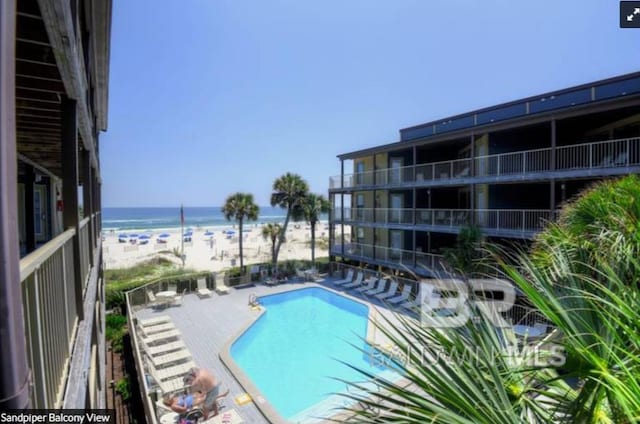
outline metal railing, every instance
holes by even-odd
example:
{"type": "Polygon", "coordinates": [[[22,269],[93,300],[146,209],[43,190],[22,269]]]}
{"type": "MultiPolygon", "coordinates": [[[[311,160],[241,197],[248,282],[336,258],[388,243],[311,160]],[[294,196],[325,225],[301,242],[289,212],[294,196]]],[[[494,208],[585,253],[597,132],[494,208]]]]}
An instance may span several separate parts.
{"type": "Polygon", "coordinates": [[[79,240],[79,259],[81,275],[81,279],[83,288],[86,287],[91,266],[90,261],[90,257],[93,253],[93,248],[91,247],[90,236],[89,232],[90,228],[89,223],[92,218],[88,217],[80,221],[78,234],[79,240]]]}
{"type": "Polygon", "coordinates": [[[479,209],[474,211],[476,219],[476,224],[481,228],[501,230],[529,232],[536,231],[540,231],[548,221],[553,220],[555,214],[550,210],[530,210],[492,209],[479,209]]]}
{"type": "MultiPolygon", "coordinates": [[[[414,254],[415,256],[415,265],[432,270],[439,270],[443,269],[442,264],[445,258],[441,255],[421,252],[402,249],[358,243],[349,243],[344,245],[344,255],[349,257],[367,260],[374,260],[398,264],[402,264],[413,267],[414,265],[414,254]]],[[[331,253],[337,255],[342,255],[343,244],[334,244],[331,248],[331,253]]]]}
{"type": "Polygon", "coordinates": [[[336,208],[335,215],[335,222],[388,224],[411,225],[415,222],[417,226],[459,227],[471,224],[473,215],[475,218],[475,224],[481,228],[495,230],[532,232],[541,230],[547,222],[554,220],[557,214],[553,211],[544,209],[420,209],[359,208],[336,208]]]}
{"type": "Polygon", "coordinates": [[[539,172],[579,170],[640,166],[640,137],[628,138],[585,143],[556,147],[554,162],[552,158],[552,148],[545,148],[480,156],[471,159],[469,158],[421,164],[401,168],[377,170],[374,184],[373,171],[330,177],[330,189],[340,188],[340,181],[343,180],[345,189],[368,185],[381,186],[439,180],[453,180],[474,177],[516,176],[539,172]],[[475,173],[471,173],[471,160],[475,162],[475,173]]]}
{"type": "Polygon", "coordinates": [[[74,268],[76,259],[73,254],[73,238],[76,234],[75,229],[69,229],[24,258],[20,262],[21,283],[24,309],[24,316],[29,364],[33,375],[32,382],[33,386],[31,404],[35,408],[57,408],[61,406],[78,318],[76,303],[74,268]]]}

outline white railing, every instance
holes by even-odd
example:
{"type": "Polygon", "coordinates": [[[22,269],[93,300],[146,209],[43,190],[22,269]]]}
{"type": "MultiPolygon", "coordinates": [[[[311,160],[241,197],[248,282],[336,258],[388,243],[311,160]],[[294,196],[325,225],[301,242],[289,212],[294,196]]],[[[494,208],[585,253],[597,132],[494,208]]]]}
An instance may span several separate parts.
{"type": "Polygon", "coordinates": [[[391,224],[413,224],[414,210],[405,208],[376,208],[375,211],[375,218],[376,223],[391,224]]]}
{"type": "Polygon", "coordinates": [[[344,245],[344,256],[361,259],[382,261],[390,263],[395,263],[400,265],[413,266],[414,262],[414,254],[415,256],[415,263],[417,267],[437,272],[441,272],[445,269],[444,264],[444,258],[442,255],[387,247],[358,243],[350,243],[346,244],[334,244],[331,249],[331,253],[337,255],[343,255],[342,250],[344,245]]]}
{"type": "Polygon", "coordinates": [[[496,230],[532,232],[541,230],[547,222],[555,219],[555,214],[552,210],[540,209],[479,209],[475,210],[467,209],[397,209],[381,208],[377,209],[367,208],[359,209],[353,208],[337,209],[335,215],[335,222],[345,222],[387,224],[412,225],[415,217],[415,225],[420,225],[444,227],[459,227],[471,224],[473,215],[475,215],[475,224],[481,228],[496,230]],[[373,221],[374,214],[376,219],[373,221]]]}
{"type": "MultiPolygon", "coordinates": [[[[517,176],[538,172],[580,170],[640,166],[640,137],[586,143],[557,147],[555,153],[555,161],[552,160],[552,148],[545,148],[474,157],[475,173],[471,173],[471,158],[421,164],[395,169],[376,170],[375,184],[372,171],[356,174],[344,174],[344,188],[350,188],[365,185],[383,186],[425,181],[444,180],[452,180],[473,177],[517,176]]],[[[340,188],[340,176],[330,177],[330,188],[340,188]]]]}
{"type": "Polygon", "coordinates": [[[498,230],[503,230],[529,232],[541,230],[547,222],[553,219],[554,215],[551,210],[530,210],[492,209],[479,209],[474,211],[476,218],[476,223],[479,227],[498,230]]]}
{"type": "Polygon", "coordinates": [[[76,231],[72,229],[61,234],[24,258],[20,262],[20,268],[25,328],[27,343],[29,365],[33,375],[32,382],[33,386],[31,404],[32,408],[57,408],[61,406],[78,318],[76,306],[73,241],[76,231]]]}

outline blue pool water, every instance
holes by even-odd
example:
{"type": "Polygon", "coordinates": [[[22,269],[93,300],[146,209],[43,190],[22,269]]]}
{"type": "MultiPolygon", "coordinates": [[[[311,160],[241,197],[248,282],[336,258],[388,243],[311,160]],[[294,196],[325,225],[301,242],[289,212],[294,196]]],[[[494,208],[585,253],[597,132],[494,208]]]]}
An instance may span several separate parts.
{"type": "Polygon", "coordinates": [[[349,343],[364,349],[367,326],[368,307],[322,288],[306,288],[260,298],[261,303],[266,307],[266,312],[231,346],[231,356],[283,418],[294,421],[302,420],[306,410],[311,415],[317,414],[318,410],[315,405],[327,400],[330,394],[345,391],[345,384],[333,379],[338,378],[353,382],[365,380],[361,374],[340,363],[337,359],[377,374],[385,370],[375,366],[370,356],[349,343]]]}

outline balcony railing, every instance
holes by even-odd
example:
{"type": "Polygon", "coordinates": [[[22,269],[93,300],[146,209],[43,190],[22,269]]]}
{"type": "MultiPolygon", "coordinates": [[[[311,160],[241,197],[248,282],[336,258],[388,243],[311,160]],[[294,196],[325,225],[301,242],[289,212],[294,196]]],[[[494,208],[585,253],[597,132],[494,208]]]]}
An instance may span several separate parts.
{"type": "MultiPolygon", "coordinates": [[[[557,147],[555,151],[555,160],[553,160],[552,148],[546,148],[474,157],[475,173],[471,172],[471,158],[421,164],[395,169],[377,170],[375,179],[372,171],[355,174],[345,174],[343,178],[344,188],[356,188],[360,186],[384,186],[429,181],[459,180],[472,177],[477,178],[487,177],[516,176],[540,172],[602,169],[635,166],[640,166],[640,137],[586,143],[557,147]]],[[[330,189],[341,188],[339,176],[330,178],[330,189]]]]}
{"type": "Polygon", "coordinates": [[[91,220],[96,220],[96,215],[81,220],[78,230],[70,229],[59,235],[20,260],[20,272],[28,361],[32,374],[31,406],[35,408],[61,408],[79,322],[78,303],[76,292],[76,267],[79,267],[82,289],[86,289],[91,269],[91,257],[95,252],[95,246],[92,247],[89,229],[91,220]],[[79,255],[74,257],[74,237],[78,237],[79,255]]]}
{"type": "Polygon", "coordinates": [[[540,231],[547,222],[555,219],[555,212],[543,209],[478,209],[474,210],[468,209],[392,209],[382,208],[378,209],[366,208],[335,208],[335,222],[355,223],[412,225],[415,219],[415,225],[419,226],[458,227],[471,224],[471,218],[475,215],[475,224],[481,228],[502,231],[514,231],[531,232],[540,231]]]}
{"type": "Polygon", "coordinates": [[[421,252],[395,248],[358,243],[343,244],[334,244],[331,249],[331,253],[337,255],[343,255],[342,251],[344,245],[344,255],[348,257],[365,260],[373,260],[412,267],[414,266],[414,252],[415,254],[415,263],[416,267],[423,268],[434,271],[438,271],[444,268],[442,264],[444,260],[442,255],[421,252]]]}
{"type": "Polygon", "coordinates": [[[78,315],[76,309],[75,278],[74,273],[75,259],[73,253],[73,241],[76,231],[72,229],[61,234],[20,261],[25,328],[29,361],[33,376],[32,407],[37,408],[55,408],[60,407],[71,355],[73,339],[78,321],[78,315]]]}

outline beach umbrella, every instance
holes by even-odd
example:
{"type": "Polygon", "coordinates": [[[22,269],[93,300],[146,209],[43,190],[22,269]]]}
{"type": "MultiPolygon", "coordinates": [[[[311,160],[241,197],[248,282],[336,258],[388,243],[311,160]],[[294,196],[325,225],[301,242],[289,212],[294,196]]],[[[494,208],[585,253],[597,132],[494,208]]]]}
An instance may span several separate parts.
{"type": "Polygon", "coordinates": [[[133,234],[129,234],[129,238],[134,239],[139,237],[140,236],[136,233],[131,233],[133,234]]]}
{"type": "Polygon", "coordinates": [[[212,236],[215,234],[212,232],[207,230],[204,234],[204,236],[212,236]]]}
{"type": "Polygon", "coordinates": [[[150,236],[146,234],[143,234],[138,237],[141,240],[146,240],[150,239],[150,236]]]}
{"type": "Polygon", "coordinates": [[[170,234],[168,233],[163,233],[159,235],[158,238],[164,238],[162,239],[170,237],[170,234]]]}
{"type": "Polygon", "coordinates": [[[128,234],[124,233],[121,234],[120,233],[118,237],[121,238],[128,238],[128,234]]]}

